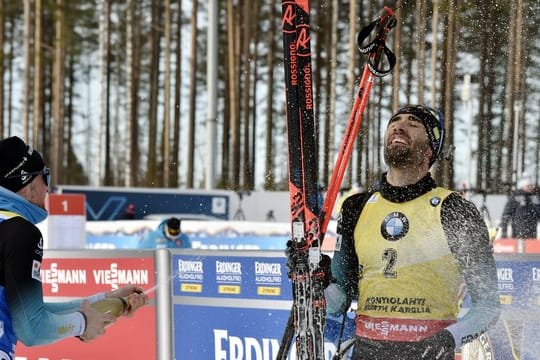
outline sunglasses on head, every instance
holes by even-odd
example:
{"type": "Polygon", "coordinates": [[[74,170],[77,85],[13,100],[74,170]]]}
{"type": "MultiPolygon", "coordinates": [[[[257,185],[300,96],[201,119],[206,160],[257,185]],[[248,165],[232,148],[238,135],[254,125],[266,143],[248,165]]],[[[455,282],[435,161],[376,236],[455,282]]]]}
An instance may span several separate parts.
{"type": "Polygon", "coordinates": [[[32,176],[41,174],[43,178],[43,180],[47,187],[49,187],[50,186],[51,176],[50,168],[46,167],[42,169],[43,170],[33,172],[20,174],[7,177],[10,178],[17,178],[27,176],[32,176]]]}

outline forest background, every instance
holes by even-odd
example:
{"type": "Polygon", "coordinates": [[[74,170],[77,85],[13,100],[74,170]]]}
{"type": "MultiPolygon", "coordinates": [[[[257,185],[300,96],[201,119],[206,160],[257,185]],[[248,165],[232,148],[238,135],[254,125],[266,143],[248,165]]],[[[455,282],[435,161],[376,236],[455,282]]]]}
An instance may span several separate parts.
{"type": "MultiPolygon", "coordinates": [[[[0,0],[0,135],[19,135],[43,152],[52,171],[54,183],[101,186],[200,188],[208,187],[238,190],[287,190],[287,155],[280,1],[225,0],[0,0]],[[214,119],[210,114],[207,82],[209,48],[217,45],[217,111],[214,119]],[[216,178],[209,181],[205,166],[209,160],[207,127],[216,124],[216,178]],[[208,35],[209,19],[217,19],[217,38],[208,35]],[[217,16],[209,16],[212,7],[217,8],[217,16]]],[[[451,187],[467,186],[491,193],[509,192],[524,171],[539,184],[540,168],[540,51],[539,22],[540,0],[432,0],[388,1],[358,0],[311,0],[311,36],[315,116],[318,121],[320,186],[327,186],[366,58],[357,51],[356,33],[379,15],[384,5],[395,8],[398,21],[387,42],[399,59],[392,74],[375,82],[343,187],[369,186],[385,167],[382,157],[382,133],[391,114],[404,103],[421,103],[440,108],[446,119],[447,145],[455,145],[455,154],[432,169],[439,182],[451,187]]]]}

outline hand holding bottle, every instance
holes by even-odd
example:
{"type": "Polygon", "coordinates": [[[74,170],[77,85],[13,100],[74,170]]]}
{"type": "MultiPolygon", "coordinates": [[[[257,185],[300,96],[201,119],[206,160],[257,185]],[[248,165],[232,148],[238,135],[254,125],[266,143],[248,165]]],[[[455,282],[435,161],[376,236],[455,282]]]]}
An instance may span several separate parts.
{"type": "Polygon", "coordinates": [[[105,299],[100,300],[92,303],[92,306],[103,313],[110,313],[116,318],[122,315],[125,316],[131,316],[141,307],[148,303],[148,296],[143,292],[142,288],[135,286],[125,286],[116,290],[105,293],[105,299]]]}
{"type": "Polygon", "coordinates": [[[79,310],[83,315],[85,319],[85,330],[83,334],[78,337],[85,342],[92,340],[105,332],[105,327],[111,323],[114,322],[115,318],[113,314],[100,312],[89,303],[86,299],[82,304],[79,310]]]}
{"type": "Polygon", "coordinates": [[[129,317],[133,315],[137,310],[143,306],[148,305],[149,301],[148,295],[142,291],[143,290],[139,288],[135,291],[126,297],[128,302],[127,311],[122,315],[129,317]]]}
{"type": "Polygon", "coordinates": [[[126,285],[128,286],[124,286],[112,291],[106,292],[105,295],[106,298],[119,297],[121,298],[126,297],[134,293],[141,294],[143,293],[143,289],[141,287],[133,285],[126,285]]]}

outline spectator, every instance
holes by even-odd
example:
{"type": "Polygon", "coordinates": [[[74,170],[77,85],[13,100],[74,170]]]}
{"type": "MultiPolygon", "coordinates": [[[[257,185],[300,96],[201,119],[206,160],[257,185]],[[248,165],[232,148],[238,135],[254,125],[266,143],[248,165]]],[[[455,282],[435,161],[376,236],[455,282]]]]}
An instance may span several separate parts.
{"type": "Polygon", "coordinates": [[[158,225],[157,229],[149,233],[139,244],[139,248],[144,249],[167,248],[191,248],[191,243],[188,236],[181,232],[181,220],[175,217],[171,217],[163,221],[158,225]]]}
{"type": "Polygon", "coordinates": [[[133,203],[129,203],[131,204],[128,204],[122,215],[121,219],[126,220],[131,220],[135,219],[135,215],[136,211],[135,205],[133,203]]]}
{"type": "Polygon", "coordinates": [[[269,210],[266,215],[266,221],[270,221],[275,222],[276,220],[274,213],[274,211],[273,210],[269,210]]]}
{"type": "Polygon", "coordinates": [[[45,199],[49,190],[51,174],[40,153],[17,137],[10,137],[0,141],[0,236],[1,240],[0,255],[0,322],[1,326],[0,347],[0,360],[13,360],[17,340],[28,346],[52,343],[62,339],[76,336],[85,341],[89,341],[104,333],[106,325],[115,320],[111,315],[102,313],[92,307],[90,303],[109,297],[128,297],[132,313],[147,302],[147,295],[139,294],[140,290],[134,286],[126,286],[111,292],[95,294],[85,299],[52,303],[44,301],[40,273],[43,254],[43,237],[40,231],[35,225],[47,218],[48,214],[45,208],[45,199]]]}
{"type": "Polygon", "coordinates": [[[501,229],[501,236],[505,239],[508,235],[508,225],[511,225],[511,237],[520,239],[533,238],[537,238],[537,227],[540,220],[540,195],[537,190],[531,177],[524,175],[518,182],[518,189],[511,193],[503,211],[500,227],[501,229]]]}
{"type": "Polygon", "coordinates": [[[500,306],[497,289],[497,273],[485,223],[475,206],[457,193],[438,186],[430,174],[430,168],[440,156],[444,139],[444,125],[441,113],[425,106],[413,105],[401,108],[389,121],[384,138],[384,157],[389,171],[382,176],[378,190],[351,196],[343,204],[337,230],[339,236],[331,265],[331,272],[337,281],[329,285],[325,291],[329,314],[339,316],[348,309],[353,298],[359,298],[356,313],[356,338],[352,358],[376,360],[396,359],[405,360],[450,360],[455,358],[455,350],[484,332],[497,321],[500,306]],[[472,306],[464,317],[458,319],[464,282],[472,300],[472,306]]]}

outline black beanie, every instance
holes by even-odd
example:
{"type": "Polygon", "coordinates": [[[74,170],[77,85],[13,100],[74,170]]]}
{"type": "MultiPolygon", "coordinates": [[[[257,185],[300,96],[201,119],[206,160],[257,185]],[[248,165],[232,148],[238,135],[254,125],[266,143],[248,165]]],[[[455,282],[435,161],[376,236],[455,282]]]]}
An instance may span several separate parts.
{"type": "Polygon", "coordinates": [[[175,217],[172,217],[167,220],[167,229],[170,235],[174,236],[180,233],[180,219],[179,219],[175,217]]]}
{"type": "Polygon", "coordinates": [[[17,192],[33,180],[45,167],[45,163],[40,153],[32,148],[32,146],[28,145],[19,137],[13,136],[0,141],[0,186],[1,186],[13,192],[17,192]]]}
{"type": "Polygon", "coordinates": [[[391,122],[393,118],[400,114],[412,114],[422,121],[427,133],[433,153],[429,163],[430,167],[435,162],[440,155],[442,151],[444,140],[445,130],[444,128],[443,117],[440,111],[434,109],[423,105],[406,105],[398,110],[392,117],[390,121],[391,122]]]}

